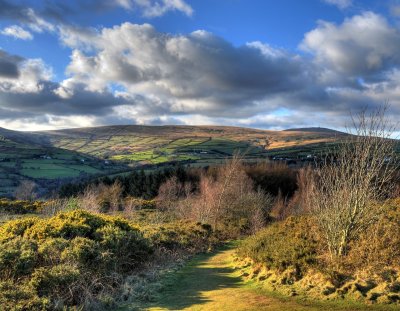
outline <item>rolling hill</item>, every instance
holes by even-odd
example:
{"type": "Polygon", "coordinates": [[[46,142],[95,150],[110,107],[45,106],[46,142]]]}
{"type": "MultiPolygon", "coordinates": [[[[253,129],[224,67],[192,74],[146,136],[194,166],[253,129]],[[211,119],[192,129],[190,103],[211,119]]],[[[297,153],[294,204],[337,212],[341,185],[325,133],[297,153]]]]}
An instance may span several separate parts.
{"type": "Polygon", "coordinates": [[[47,141],[45,136],[28,133],[7,130],[0,128],[0,196],[9,196],[13,194],[16,188],[22,180],[30,180],[35,182],[39,187],[39,192],[45,192],[50,189],[56,187],[61,182],[75,178],[93,175],[103,175],[106,173],[113,173],[125,169],[123,165],[116,165],[111,167],[107,165],[100,159],[75,151],[54,147],[47,141]]]}
{"type": "Polygon", "coordinates": [[[122,125],[34,132],[19,132],[0,128],[0,196],[12,194],[19,182],[24,179],[33,180],[45,190],[65,181],[83,177],[106,175],[126,171],[145,165],[158,165],[173,162],[184,162],[196,167],[219,163],[230,157],[237,151],[244,153],[247,161],[257,161],[270,156],[283,156],[296,157],[321,151],[341,137],[343,133],[327,129],[316,128],[273,131],[234,127],[218,126],[156,126],[122,125]]]}
{"type": "Polygon", "coordinates": [[[205,158],[216,158],[230,156],[235,150],[246,151],[248,156],[264,155],[271,151],[276,151],[282,148],[311,145],[322,143],[332,142],[345,133],[326,129],[322,132],[321,128],[299,129],[284,131],[270,131],[236,127],[214,126],[148,126],[131,125],[127,126],[113,126],[59,130],[33,133],[49,141],[52,146],[75,151],[101,158],[124,161],[151,163],[160,162],[185,155],[199,158],[199,154],[203,154],[205,158]]]}

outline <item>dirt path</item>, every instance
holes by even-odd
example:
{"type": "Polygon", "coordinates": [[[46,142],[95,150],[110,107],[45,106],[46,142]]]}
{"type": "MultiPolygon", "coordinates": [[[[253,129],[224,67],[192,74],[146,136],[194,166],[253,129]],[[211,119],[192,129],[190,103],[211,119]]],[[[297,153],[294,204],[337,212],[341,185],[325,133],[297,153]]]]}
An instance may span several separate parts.
{"type": "MultiPolygon", "coordinates": [[[[245,311],[255,310],[282,311],[289,310],[293,311],[314,310],[350,311],[351,310],[371,310],[365,306],[334,305],[326,303],[315,303],[303,301],[297,298],[282,298],[263,292],[252,285],[246,282],[240,277],[239,272],[232,267],[232,254],[234,250],[232,248],[218,251],[212,255],[199,255],[186,266],[178,272],[168,276],[163,281],[164,289],[158,296],[155,302],[145,306],[128,309],[129,310],[146,310],[150,311],[169,310],[188,310],[195,311],[199,310],[210,311],[245,311]]],[[[378,309],[374,308],[372,310],[386,310],[379,307],[378,309]]]]}

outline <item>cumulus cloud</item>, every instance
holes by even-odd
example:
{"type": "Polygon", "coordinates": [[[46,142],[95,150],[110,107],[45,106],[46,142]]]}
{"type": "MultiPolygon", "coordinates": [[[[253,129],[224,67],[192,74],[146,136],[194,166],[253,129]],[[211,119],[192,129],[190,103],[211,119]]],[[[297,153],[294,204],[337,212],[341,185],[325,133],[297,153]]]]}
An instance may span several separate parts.
{"type": "Polygon", "coordinates": [[[334,5],[341,9],[344,9],[350,7],[352,4],[352,0],[322,0],[325,2],[329,4],[334,5]]]}
{"type": "MultiPolygon", "coordinates": [[[[113,84],[120,85],[130,94],[146,96],[149,100],[141,109],[148,114],[161,111],[175,114],[203,112],[212,115],[249,115],[262,108],[261,102],[270,96],[294,91],[302,88],[309,78],[306,64],[296,56],[280,50],[276,50],[259,42],[251,43],[237,48],[223,39],[205,31],[196,31],[187,35],[168,35],[157,31],[149,24],[140,25],[125,23],[120,26],[104,29],[90,40],[83,36],[82,41],[91,42],[92,52],[87,54],[77,48],[83,43],[74,39],[71,47],[75,48],[71,56],[71,61],[67,68],[67,72],[72,80],[86,83],[88,90],[99,91],[109,88],[113,84]]],[[[72,40],[63,42],[68,45],[72,40]]]]}
{"type": "Polygon", "coordinates": [[[3,79],[14,79],[18,78],[20,73],[18,68],[19,64],[23,60],[20,56],[12,55],[3,50],[0,50],[0,80],[3,79]]]}
{"type": "Polygon", "coordinates": [[[371,12],[367,12],[345,20],[340,26],[329,22],[320,21],[317,28],[306,34],[301,46],[302,49],[315,55],[316,61],[322,66],[326,66],[343,74],[353,77],[378,78],[381,73],[392,68],[400,65],[400,31],[396,28],[390,26],[384,17],[371,12]]]}
{"type": "Polygon", "coordinates": [[[33,35],[28,31],[17,25],[13,25],[3,29],[1,32],[1,34],[8,36],[14,37],[16,39],[27,40],[31,40],[33,39],[33,35]]]}
{"type": "Polygon", "coordinates": [[[39,122],[56,127],[75,126],[75,116],[81,125],[120,124],[128,123],[147,124],[224,124],[265,128],[277,128],[326,125],[342,127],[351,110],[377,105],[390,100],[395,114],[400,113],[400,32],[381,16],[370,11],[345,20],[340,24],[320,21],[316,28],[305,34],[300,46],[304,53],[300,55],[257,41],[237,46],[214,34],[201,30],[186,34],[174,35],[160,32],[148,23],[140,25],[129,23],[96,29],[65,25],[59,28],[60,42],[71,50],[70,62],[66,69],[67,79],[55,83],[51,69],[42,60],[26,59],[0,51],[0,123],[13,120],[14,124],[34,124],[39,122]],[[22,119],[21,112],[26,112],[26,117],[22,119]],[[279,112],[285,108],[285,115],[279,112]]]}
{"type": "Polygon", "coordinates": [[[106,116],[112,112],[114,107],[121,105],[126,105],[127,101],[123,97],[117,96],[107,90],[100,92],[93,92],[87,89],[86,86],[78,82],[70,83],[64,80],[64,84],[68,86],[69,94],[64,94],[61,90],[64,85],[53,81],[53,73],[51,68],[40,59],[26,59],[0,50],[0,123],[18,124],[23,121],[27,124],[46,122],[54,125],[67,123],[58,123],[54,121],[58,118],[63,118],[71,121],[75,117],[93,119],[97,116],[106,116]],[[47,119],[43,119],[45,115],[47,119]]]}
{"type": "Polygon", "coordinates": [[[187,15],[190,16],[194,13],[192,7],[183,0],[115,0],[115,4],[129,10],[139,9],[145,17],[158,17],[163,15],[171,11],[178,11],[187,15]]]}

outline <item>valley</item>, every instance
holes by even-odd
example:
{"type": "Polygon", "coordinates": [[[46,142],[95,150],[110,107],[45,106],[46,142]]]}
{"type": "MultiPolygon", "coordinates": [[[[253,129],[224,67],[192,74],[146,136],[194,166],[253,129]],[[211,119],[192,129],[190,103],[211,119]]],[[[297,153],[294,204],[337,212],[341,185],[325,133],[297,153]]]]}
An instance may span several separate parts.
{"type": "Polygon", "coordinates": [[[298,129],[282,131],[270,131],[235,127],[217,126],[151,126],[127,125],[125,126],[110,126],[34,132],[22,132],[0,129],[0,196],[11,196],[22,180],[31,180],[39,185],[43,193],[67,181],[86,179],[91,177],[112,175],[138,169],[146,169],[178,163],[195,167],[201,167],[220,164],[237,152],[243,154],[246,162],[256,162],[271,158],[300,158],[323,153],[345,134],[333,130],[318,128],[298,129]]]}

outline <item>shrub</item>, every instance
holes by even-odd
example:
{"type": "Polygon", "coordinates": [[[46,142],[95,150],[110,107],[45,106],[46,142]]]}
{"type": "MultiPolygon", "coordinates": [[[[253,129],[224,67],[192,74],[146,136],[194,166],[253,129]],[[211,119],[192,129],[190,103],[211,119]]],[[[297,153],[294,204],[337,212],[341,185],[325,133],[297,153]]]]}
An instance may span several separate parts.
{"type": "Polygon", "coordinates": [[[146,261],[149,255],[151,249],[150,248],[147,240],[143,239],[142,233],[137,230],[133,230],[125,231],[119,227],[112,226],[108,225],[101,228],[96,231],[96,235],[100,241],[99,245],[102,250],[107,250],[108,253],[107,268],[112,268],[117,271],[125,272],[137,268],[138,265],[146,261]],[[114,266],[117,261],[118,265],[114,266]]]}
{"type": "Polygon", "coordinates": [[[371,268],[371,270],[379,271],[388,267],[395,267],[400,268],[400,197],[394,200],[391,200],[384,204],[382,208],[377,208],[377,210],[381,210],[382,213],[378,220],[367,229],[360,234],[358,239],[350,244],[349,253],[346,259],[346,263],[353,269],[358,267],[371,268]]]}
{"type": "Polygon", "coordinates": [[[50,310],[50,304],[48,299],[39,297],[29,286],[22,286],[17,284],[10,280],[0,281],[0,305],[3,310],[30,311],[37,311],[50,310]]]}
{"type": "Polygon", "coordinates": [[[0,301],[5,305],[12,305],[12,299],[18,299],[23,302],[16,310],[26,310],[58,309],[66,307],[82,305],[88,298],[93,299],[100,294],[103,287],[112,288],[118,285],[113,280],[118,273],[128,273],[144,264],[149,258],[153,250],[148,239],[143,236],[142,232],[121,218],[94,214],[79,210],[75,210],[46,219],[34,218],[16,220],[6,223],[0,227],[0,282],[4,288],[4,293],[0,293],[0,301]],[[17,292],[12,295],[9,290],[11,280],[15,286],[17,292]]]}
{"type": "Polygon", "coordinates": [[[11,238],[11,239],[17,236],[22,236],[26,230],[32,226],[36,223],[38,219],[36,218],[22,218],[24,219],[20,219],[9,221],[1,226],[0,227],[0,242],[11,238]]]}
{"type": "Polygon", "coordinates": [[[158,206],[157,205],[155,200],[147,200],[139,198],[129,197],[127,197],[124,201],[124,210],[132,211],[136,210],[147,209],[154,209],[158,206]]]}
{"type": "MultiPolygon", "coordinates": [[[[69,242],[66,247],[62,249],[61,256],[62,261],[65,261],[77,264],[83,266],[95,266],[101,261],[99,257],[100,255],[98,248],[98,246],[95,241],[86,238],[80,237],[76,237],[69,242]]],[[[51,255],[51,247],[46,249],[49,250],[51,255]]],[[[53,242],[55,239],[52,239],[53,242]]]]}
{"type": "Polygon", "coordinates": [[[145,227],[143,229],[145,235],[153,244],[157,248],[162,248],[170,250],[185,250],[191,252],[196,252],[208,249],[212,244],[216,242],[212,234],[213,232],[211,226],[207,224],[197,223],[186,221],[178,221],[157,226],[145,227]]]}
{"type": "Polygon", "coordinates": [[[284,221],[274,223],[259,232],[255,235],[244,240],[239,247],[238,254],[241,257],[250,257],[254,262],[264,264],[269,268],[284,270],[289,267],[294,267],[299,270],[303,270],[307,267],[316,263],[317,249],[317,243],[310,232],[311,222],[307,217],[290,217],[284,221]]]}
{"type": "Polygon", "coordinates": [[[37,243],[33,241],[24,239],[18,237],[1,244],[0,253],[0,279],[15,279],[21,276],[27,275],[31,273],[36,265],[37,259],[37,243]]]}
{"type": "Polygon", "coordinates": [[[79,304],[82,297],[80,297],[82,293],[78,290],[81,288],[75,284],[82,278],[80,270],[75,267],[63,264],[65,265],[58,265],[48,268],[41,267],[35,270],[30,279],[29,284],[32,288],[35,294],[39,297],[51,298],[52,303],[54,307],[60,307],[63,305],[75,305],[79,304]]]}
{"type": "Polygon", "coordinates": [[[45,203],[40,201],[34,201],[34,202],[22,200],[14,200],[16,201],[5,199],[0,199],[0,212],[14,214],[21,214],[36,213],[42,211],[45,205],[45,203]]]}

